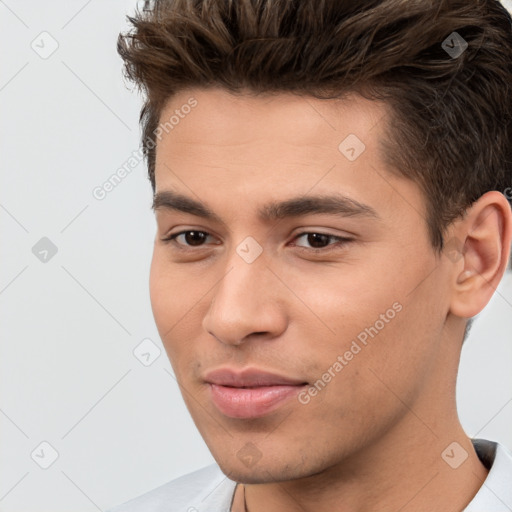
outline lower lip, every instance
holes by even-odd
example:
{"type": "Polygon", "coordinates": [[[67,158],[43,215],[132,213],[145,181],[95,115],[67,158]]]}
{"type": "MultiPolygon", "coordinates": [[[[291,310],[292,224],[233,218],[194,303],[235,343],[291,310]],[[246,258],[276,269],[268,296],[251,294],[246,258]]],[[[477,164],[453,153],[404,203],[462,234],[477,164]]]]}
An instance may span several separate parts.
{"type": "Polygon", "coordinates": [[[273,411],[283,404],[288,399],[296,395],[305,385],[280,385],[250,388],[240,388],[209,384],[213,402],[224,415],[234,418],[249,418],[260,417],[273,411]]]}

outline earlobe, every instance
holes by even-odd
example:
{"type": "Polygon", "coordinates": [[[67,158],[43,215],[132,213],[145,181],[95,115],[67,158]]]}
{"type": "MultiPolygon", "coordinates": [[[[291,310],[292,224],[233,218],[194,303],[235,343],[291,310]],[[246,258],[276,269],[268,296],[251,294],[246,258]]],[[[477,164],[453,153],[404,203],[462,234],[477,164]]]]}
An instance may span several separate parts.
{"type": "Polygon", "coordinates": [[[457,316],[469,318],[478,314],[490,300],[506,269],[509,255],[512,233],[512,213],[508,202],[504,195],[496,191],[492,191],[483,195],[471,206],[463,220],[457,224],[455,238],[461,241],[460,262],[452,259],[454,275],[452,300],[450,311],[457,316]]]}

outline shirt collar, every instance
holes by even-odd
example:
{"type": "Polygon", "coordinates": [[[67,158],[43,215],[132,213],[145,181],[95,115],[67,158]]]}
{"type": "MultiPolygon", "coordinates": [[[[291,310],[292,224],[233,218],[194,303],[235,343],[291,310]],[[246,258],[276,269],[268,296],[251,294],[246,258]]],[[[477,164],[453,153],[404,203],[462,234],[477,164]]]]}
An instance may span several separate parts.
{"type": "Polygon", "coordinates": [[[473,439],[472,442],[476,452],[483,465],[489,470],[487,477],[476,495],[463,512],[512,512],[512,453],[502,445],[496,442],[482,439],[473,439]]]}

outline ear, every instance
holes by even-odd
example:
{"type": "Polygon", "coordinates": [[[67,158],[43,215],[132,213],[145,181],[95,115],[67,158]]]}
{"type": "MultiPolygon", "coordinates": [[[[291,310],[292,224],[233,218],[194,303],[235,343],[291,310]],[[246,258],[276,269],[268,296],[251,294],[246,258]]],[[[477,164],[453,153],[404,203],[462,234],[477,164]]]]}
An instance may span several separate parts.
{"type": "Polygon", "coordinates": [[[452,267],[450,274],[452,281],[452,291],[450,307],[450,312],[459,317],[469,318],[478,314],[490,300],[506,269],[511,249],[512,229],[512,213],[510,205],[505,196],[497,191],[490,191],[481,196],[476,202],[472,204],[461,221],[456,221],[444,249],[452,267]]]}

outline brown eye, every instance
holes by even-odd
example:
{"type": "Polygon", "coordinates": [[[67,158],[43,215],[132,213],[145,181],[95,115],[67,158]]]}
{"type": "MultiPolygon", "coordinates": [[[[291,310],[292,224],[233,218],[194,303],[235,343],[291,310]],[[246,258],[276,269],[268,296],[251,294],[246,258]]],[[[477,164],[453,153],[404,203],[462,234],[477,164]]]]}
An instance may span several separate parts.
{"type": "Polygon", "coordinates": [[[201,231],[193,230],[181,231],[183,232],[176,233],[166,238],[162,239],[162,241],[167,242],[178,240],[179,237],[183,237],[182,239],[185,243],[181,243],[176,242],[178,245],[188,247],[186,246],[194,247],[201,246],[204,241],[208,238],[209,234],[205,232],[201,231]]]}
{"type": "Polygon", "coordinates": [[[300,238],[305,237],[306,242],[311,246],[309,247],[299,244],[294,244],[306,250],[308,249],[314,251],[321,251],[326,248],[330,249],[341,246],[348,242],[352,241],[352,239],[323,233],[313,232],[305,232],[298,235],[295,239],[296,240],[300,238]],[[334,239],[337,243],[328,243],[334,239]]]}
{"type": "Polygon", "coordinates": [[[322,248],[329,245],[329,240],[334,237],[319,233],[306,233],[306,238],[307,242],[314,248],[322,248]]]}

